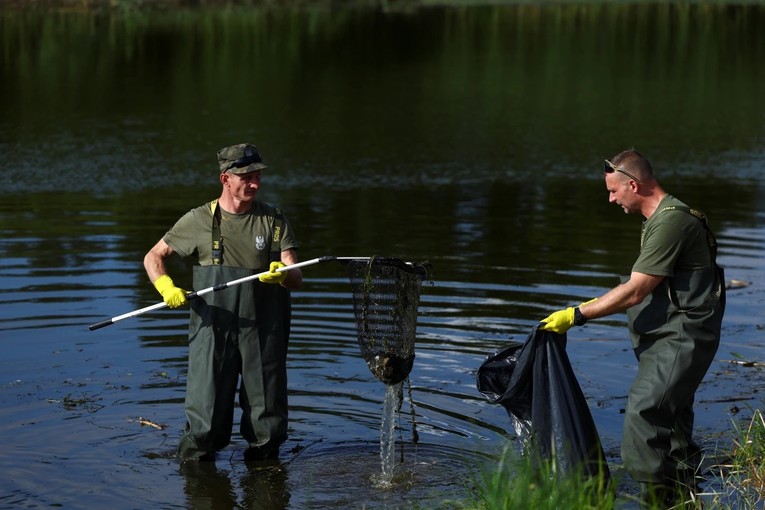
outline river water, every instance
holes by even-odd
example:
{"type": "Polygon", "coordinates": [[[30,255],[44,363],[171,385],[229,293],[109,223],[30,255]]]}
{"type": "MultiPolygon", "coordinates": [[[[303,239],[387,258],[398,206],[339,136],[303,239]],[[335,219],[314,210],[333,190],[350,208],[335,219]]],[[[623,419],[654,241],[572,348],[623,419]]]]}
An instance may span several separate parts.
{"type": "MultiPolygon", "coordinates": [[[[728,279],[744,282],[730,291],[720,352],[697,396],[698,438],[712,451],[731,442],[735,421],[762,407],[763,370],[731,361],[763,361],[765,217],[762,177],[765,173],[765,32],[765,8],[758,4],[534,4],[481,6],[225,7],[136,10],[127,5],[112,10],[0,8],[0,440],[0,507],[129,508],[364,508],[445,507],[472,499],[471,485],[515,435],[505,411],[486,402],[475,388],[475,372],[486,356],[524,338],[540,317],[605,292],[629,269],[638,249],[640,220],[609,204],[601,175],[602,160],[632,145],[647,154],[668,191],[707,213],[720,241],[720,259],[728,279]],[[357,345],[349,281],[339,263],[306,266],[304,289],[293,294],[293,326],[289,349],[290,437],[278,462],[255,464],[242,462],[243,441],[237,433],[213,465],[181,466],[173,454],[183,427],[187,311],[166,309],[89,332],[88,325],[158,302],[159,298],[143,273],[142,256],[184,211],[218,196],[216,149],[243,141],[257,144],[267,163],[260,199],[281,207],[298,234],[301,260],[324,256],[388,256],[433,264],[432,280],[422,288],[415,361],[398,418],[396,460],[390,488],[380,488],[380,425],[387,388],[369,372],[357,345]]],[[[622,314],[570,331],[568,352],[614,470],[619,473],[622,412],[635,367],[622,314]]],[[[177,283],[189,287],[190,265],[176,260],[169,269],[177,283]]]]}

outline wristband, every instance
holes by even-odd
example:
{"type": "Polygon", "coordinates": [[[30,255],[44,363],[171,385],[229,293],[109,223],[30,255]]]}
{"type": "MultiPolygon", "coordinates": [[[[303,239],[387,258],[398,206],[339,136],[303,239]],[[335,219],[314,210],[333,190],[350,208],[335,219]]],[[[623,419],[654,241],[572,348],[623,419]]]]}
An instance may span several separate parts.
{"type": "Polygon", "coordinates": [[[580,326],[584,325],[587,321],[587,318],[582,314],[578,306],[574,310],[574,320],[573,324],[576,326],[580,326]]]}

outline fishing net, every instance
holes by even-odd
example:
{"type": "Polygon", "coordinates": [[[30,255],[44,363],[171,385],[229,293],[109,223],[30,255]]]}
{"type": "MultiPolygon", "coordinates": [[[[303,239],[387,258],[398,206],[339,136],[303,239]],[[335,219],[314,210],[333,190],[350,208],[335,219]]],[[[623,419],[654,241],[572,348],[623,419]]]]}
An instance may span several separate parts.
{"type": "Polygon", "coordinates": [[[414,349],[417,317],[421,285],[428,273],[426,264],[410,263],[392,258],[373,257],[369,259],[355,259],[341,260],[348,273],[352,288],[358,341],[361,352],[372,374],[385,384],[394,385],[406,379],[412,368],[415,355],[414,349]]]}

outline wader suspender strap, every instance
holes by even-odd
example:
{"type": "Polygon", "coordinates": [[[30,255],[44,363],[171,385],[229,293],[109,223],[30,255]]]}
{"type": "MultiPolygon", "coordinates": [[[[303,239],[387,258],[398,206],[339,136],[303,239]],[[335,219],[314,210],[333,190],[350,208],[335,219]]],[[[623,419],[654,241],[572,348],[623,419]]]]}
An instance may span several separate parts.
{"type": "MultiPolygon", "coordinates": [[[[221,227],[220,229],[221,217],[220,209],[217,205],[217,200],[213,200],[210,205],[212,216],[212,265],[221,265],[223,260],[223,246],[221,240],[221,227]]],[[[271,246],[271,253],[270,257],[271,261],[279,261],[281,258],[281,249],[280,245],[282,230],[283,217],[280,209],[276,209],[273,239],[271,246]]]]}
{"type": "Polygon", "coordinates": [[[221,215],[220,210],[217,206],[217,200],[213,200],[210,204],[212,215],[212,265],[221,265],[222,263],[223,248],[221,242],[221,231],[220,227],[221,219],[221,215]]]}
{"type": "Polygon", "coordinates": [[[283,218],[282,213],[280,209],[276,208],[275,211],[275,219],[273,235],[273,239],[271,245],[271,256],[270,258],[272,262],[281,260],[281,239],[283,218]]]}
{"type": "Polygon", "coordinates": [[[708,225],[707,219],[704,213],[698,210],[680,206],[668,206],[659,211],[659,213],[669,210],[680,210],[692,215],[701,221],[707,235],[707,239],[713,264],[717,266],[716,260],[718,244],[715,237],[708,225]]]}
{"type": "MultiPolygon", "coordinates": [[[[712,262],[715,268],[718,281],[718,288],[713,294],[717,300],[722,294],[725,283],[722,278],[720,269],[716,261],[717,251],[718,247],[716,239],[708,224],[705,214],[701,211],[687,207],[679,206],[667,206],[660,210],[659,213],[669,210],[679,210],[690,214],[698,219],[702,224],[707,235],[707,240],[712,262]]],[[[681,309],[678,305],[677,301],[672,292],[671,278],[667,285],[669,298],[673,305],[681,312],[686,313],[694,309],[681,309]]]]}

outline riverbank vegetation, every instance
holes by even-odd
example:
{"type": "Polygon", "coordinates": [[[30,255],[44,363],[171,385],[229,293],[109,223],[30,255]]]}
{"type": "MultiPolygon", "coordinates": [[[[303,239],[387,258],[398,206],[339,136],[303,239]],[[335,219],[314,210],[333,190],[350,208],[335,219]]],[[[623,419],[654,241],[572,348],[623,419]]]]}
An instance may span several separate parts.
{"type": "MultiPolygon", "coordinates": [[[[497,463],[481,473],[477,478],[475,501],[466,507],[477,510],[500,510],[510,508],[533,508],[539,510],[587,509],[610,510],[640,508],[667,508],[654,503],[642,506],[636,484],[632,483],[634,489],[629,488],[630,483],[626,474],[615,468],[610,481],[604,476],[588,478],[575,474],[559,476],[554,462],[544,462],[535,467],[529,456],[522,456],[507,449],[497,463]]],[[[707,453],[716,460],[706,467],[702,475],[704,480],[699,491],[690,495],[679,487],[674,509],[720,509],[761,508],[765,502],[765,465],[761,462],[765,455],[765,418],[761,410],[755,410],[749,421],[743,420],[734,423],[735,438],[725,451],[707,453]]]]}
{"type": "Polygon", "coordinates": [[[723,508],[762,508],[765,504],[765,465],[763,461],[765,457],[765,417],[761,410],[755,410],[749,422],[744,421],[735,423],[736,434],[729,460],[714,467],[713,474],[719,477],[722,483],[720,494],[716,494],[719,501],[733,501],[736,505],[723,508]]]}
{"type": "MultiPolygon", "coordinates": [[[[389,8],[445,5],[470,6],[508,4],[521,5],[539,5],[550,3],[539,0],[0,0],[0,8],[53,8],[83,10],[83,11],[107,9],[126,10],[151,9],[155,8],[164,9],[211,7],[261,6],[284,7],[315,6],[325,5],[334,7],[359,6],[389,8]]],[[[684,4],[734,5],[752,3],[751,0],[720,0],[712,2],[708,0],[690,0],[684,4]]],[[[581,0],[557,0],[555,4],[582,4],[581,0]]],[[[608,4],[614,0],[592,0],[592,4],[608,4]]]]}

